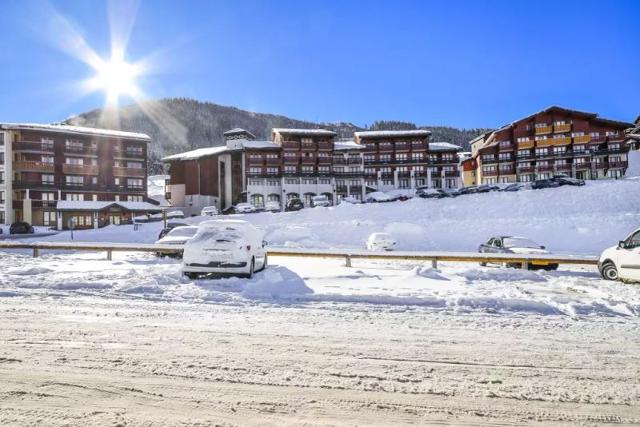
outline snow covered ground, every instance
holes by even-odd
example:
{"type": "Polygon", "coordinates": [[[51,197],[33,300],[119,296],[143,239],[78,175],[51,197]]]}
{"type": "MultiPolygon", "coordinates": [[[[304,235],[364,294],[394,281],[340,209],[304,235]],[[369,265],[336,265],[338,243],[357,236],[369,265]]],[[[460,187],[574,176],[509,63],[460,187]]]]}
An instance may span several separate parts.
{"type": "MultiPolygon", "coordinates": [[[[554,272],[533,272],[463,263],[440,263],[437,271],[419,263],[355,261],[349,269],[340,260],[272,257],[269,269],[250,280],[236,278],[191,280],[181,276],[179,260],[143,254],[115,254],[112,262],[99,253],[46,253],[40,258],[31,258],[25,251],[0,252],[0,424],[104,425],[247,424],[289,425],[310,424],[569,424],[640,424],[640,286],[603,281],[593,267],[564,267],[554,272]]],[[[399,240],[401,250],[471,250],[492,234],[526,235],[559,252],[598,254],[640,225],[640,180],[589,183],[586,187],[474,195],[442,200],[417,200],[374,205],[348,205],[289,213],[239,215],[265,230],[270,245],[292,247],[361,248],[369,232],[389,231],[399,240]]],[[[148,222],[135,231],[132,226],[113,226],[98,230],[76,231],[73,238],[80,241],[154,242],[163,224],[148,222]]],[[[68,231],[36,240],[69,241],[68,231]]]]}

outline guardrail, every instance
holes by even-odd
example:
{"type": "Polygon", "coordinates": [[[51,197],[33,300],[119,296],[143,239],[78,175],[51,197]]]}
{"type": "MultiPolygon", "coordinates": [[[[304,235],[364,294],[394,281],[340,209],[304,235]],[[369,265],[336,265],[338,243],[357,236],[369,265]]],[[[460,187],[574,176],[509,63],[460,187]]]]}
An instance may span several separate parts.
{"type": "MultiPolygon", "coordinates": [[[[412,251],[376,252],[361,250],[332,250],[310,249],[267,248],[268,256],[323,258],[343,258],[347,267],[350,267],[352,259],[431,261],[433,267],[437,268],[437,262],[507,263],[512,264],[519,264],[524,267],[530,264],[556,264],[597,265],[598,257],[550,254],[497,254],[470,252],[412,251]]],[[[63,242],[0,242],[0,249],[31,249],[34,257],[38,257],[43,250],[107,251],[107,259],[111,261],[113,252],[147,252],[168,254],[177,254],[183,251],[183,245],[169,245],[126,243],[63,242]]]]}

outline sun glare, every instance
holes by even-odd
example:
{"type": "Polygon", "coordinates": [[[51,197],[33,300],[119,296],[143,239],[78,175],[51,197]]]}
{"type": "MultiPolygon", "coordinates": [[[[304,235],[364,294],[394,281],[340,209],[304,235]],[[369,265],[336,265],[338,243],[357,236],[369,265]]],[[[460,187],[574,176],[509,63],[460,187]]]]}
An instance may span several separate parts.
{"type": "Polygon", "coordinates": [[[110,106],[117,106],[119,97],[124,96],[135,97],[139,92],[136,82],[136,77],[141,73],[136,65],[128,63],[120,57],[113,57],[108,61],[103,61],[95,66],[96,75],[92,81],[92,86],[97,90],[104,90],[107,98],[107,104],[110,106]]]}

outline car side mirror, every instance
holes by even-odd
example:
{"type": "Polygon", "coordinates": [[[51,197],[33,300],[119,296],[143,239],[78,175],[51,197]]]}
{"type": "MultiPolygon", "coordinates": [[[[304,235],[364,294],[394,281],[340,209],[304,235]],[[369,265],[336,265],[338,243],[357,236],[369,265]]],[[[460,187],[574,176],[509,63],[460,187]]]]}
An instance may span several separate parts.
{"type": "Polygon", "coordinates": [[[618,248],[621,249],[626,249],[627,247],[627,245],[625,241],[619,241],[618,248]]]}

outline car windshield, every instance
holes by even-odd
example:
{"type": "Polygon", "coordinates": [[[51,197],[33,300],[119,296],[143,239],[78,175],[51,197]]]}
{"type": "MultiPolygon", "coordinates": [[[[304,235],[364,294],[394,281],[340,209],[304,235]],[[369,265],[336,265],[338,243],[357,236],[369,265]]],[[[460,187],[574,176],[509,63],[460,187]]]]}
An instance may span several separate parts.
{"type": "Polygon", "coordinates": [[[504,247],[509,248],[515,247],[530,248],[540,248],[541,246],[537,243],[531,240],[526,238],[511,237],[509,238],[504,238],[503,241],[504,247]]]}
{"type": "Polygon", "coordinates": [[[224,227],[209,227],[199,232],[192,241],[197,242],[205,240],[214,240],[218,242],[229,242],[241,239],[242,232],[237,229],[231,226],[226,226],[224,227]]]}
{"type": "Polygon", "coordinates": [[[195,235],[197,231],[197,227],[179,227],[172,229],[167,235],[167,236],[176,237],[191,237],[195,235]]]}

